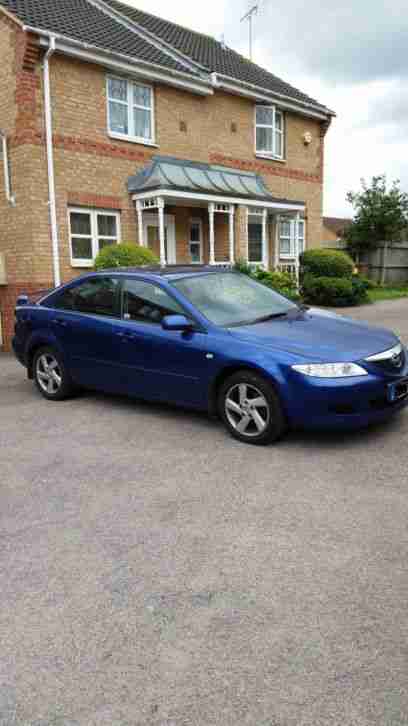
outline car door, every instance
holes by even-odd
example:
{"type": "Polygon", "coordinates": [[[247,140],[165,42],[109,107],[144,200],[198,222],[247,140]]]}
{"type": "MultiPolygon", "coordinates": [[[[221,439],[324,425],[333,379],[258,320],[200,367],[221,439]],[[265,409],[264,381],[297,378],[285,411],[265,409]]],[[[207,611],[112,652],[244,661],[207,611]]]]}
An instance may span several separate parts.
{"type": "Polygon", "coordinates": [[[121,343],[121,361],[126,370],[126,378],[129,393],[153,400],[158,400],[201,408],[206,408],[207,402],[210,362],[208,358],[208,334],[198,328],[190,332],[167,331],[162,328],[161,322],[164,316],[174,314],[185,314],[184,310],[176,299],[171,296],[161,285],[136,278],[129,278],[123,280],[123,316],[120,335],[121,343]]]}
{"type": "Polygon", "coordinates": [[[117,326],[120,321],[120,298],[121,286],[120,277],[96,275],[65,290],[54,302],[55,313],[51,318],[51,326],[62,350],[73,379],[83,386],[114,392],[121,392],[125,386],[121,374],[120,345],[117,333],[117,326]]]}

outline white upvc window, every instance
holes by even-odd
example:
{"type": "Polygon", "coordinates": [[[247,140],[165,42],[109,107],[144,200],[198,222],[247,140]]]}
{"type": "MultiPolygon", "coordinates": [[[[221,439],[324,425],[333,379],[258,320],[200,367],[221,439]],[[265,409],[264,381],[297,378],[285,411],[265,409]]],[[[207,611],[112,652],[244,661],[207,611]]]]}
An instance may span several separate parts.
{"type": "Polygon", "coordinates": [[[93,209],[77,208],[70,207],[68,211],[68,215],[70,242],[71,265],[75,267],[92,267],[97,255],[102,248],[108,245],[116,244],[120,242],[120,214],[117,212],[93,209]]]}
{"type": "Polygon", "coordinates": [[[257,105],[255,108],[255,142],[256,154],[263,156],[279,159],[284,159],[284,114],[274,106],[257,105]]]}
{"type": "Polygon", "coordinates": [[[154,103],[153,87],[118,77],[108,76],[107,81],[108,127],[110,136],[140,143],[153,145],[155,140],[154,103]]]}
{"type": "MultiPolygon", "coordinates": [[[[296,256],[296,219],[281,217],[279,221],[279,242],[280,258],[285,259],[294,259],[296,256]]],[[[298,239],[299,255],[305,250],[305,220],[301,218],[299,221],[298,232],[298,239]]]]}

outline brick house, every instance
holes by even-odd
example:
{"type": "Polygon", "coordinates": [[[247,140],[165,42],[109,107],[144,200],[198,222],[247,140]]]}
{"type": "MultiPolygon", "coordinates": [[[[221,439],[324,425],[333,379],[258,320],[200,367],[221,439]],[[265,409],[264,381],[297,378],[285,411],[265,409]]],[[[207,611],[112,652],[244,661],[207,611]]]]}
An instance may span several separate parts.
{"type": "Polygon", "coordinates": [[[100,247],[120,240],[152,246],[164,264],[202,262],[221,265],[241,258],[270,267],[296,267],[301,247],[321,245],[324,138],[333,115],[329,109],[210,37],[186,29],[112,0],[0,0],[0,138],[5,173],[0,175],[0,312],[3,349],[9,349],[13,323],[13,310],[17,294],[55,286],[90,268],[100,247]]]}
{"type": "Polygon", "coordinates": [[[343,239],[346,228],[352,222],[352,218],[323,217],[322,222],[323,226],[322,239],[322,245],[331,247],[343,246],[343,239]]]}

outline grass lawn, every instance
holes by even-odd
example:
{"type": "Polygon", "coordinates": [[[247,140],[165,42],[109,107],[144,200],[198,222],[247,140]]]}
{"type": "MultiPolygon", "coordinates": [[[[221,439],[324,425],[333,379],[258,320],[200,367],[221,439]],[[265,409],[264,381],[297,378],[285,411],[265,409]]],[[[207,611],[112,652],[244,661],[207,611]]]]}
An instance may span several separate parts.
{"type": "Polygon", "coordinates": [[[379,301],[396,299],[404,297],[408,297],[408,286],[403,287],[379,287],[375,289],[367,291],[371,302],[379,302],[379,301]]]}

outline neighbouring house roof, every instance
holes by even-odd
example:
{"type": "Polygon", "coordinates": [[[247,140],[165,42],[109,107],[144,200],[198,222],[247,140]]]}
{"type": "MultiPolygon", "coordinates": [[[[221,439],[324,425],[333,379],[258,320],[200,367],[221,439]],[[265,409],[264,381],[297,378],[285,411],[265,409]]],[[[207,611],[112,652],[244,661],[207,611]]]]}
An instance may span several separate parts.
{"type": "Polygon", "coordinates": [[[323,217],[323,226],[339,237],[342,237],[347,226],[352,222],[351,218],[324,217],[323,217]]]}
{"type": "Polygon", "coordinates": [[[279,97],[296,104],[303,104],[305,109],[310,108],[326,116],[334,115],[327,107],[211,37],[188,29],[115,0],[0,0],[0,5],[16,16],[26,25],[57,34],[74,41],[84,43],[108,52],[127,57],[136,62],[140,61],[172,71],[181,72],[202,80],[204,76],[211,83],[210,74],[214,73],[228,81],[248,86],[279,97]]]}
{"type": "Polygon", "coordinates": [[[179,25],[150,14],[116,0],[104,0],[105,4],[125,15],[130,19],[184,54],[208,70],[236,80],[252,84],[278,94],[319,107],[327,113],[327,108],[281,79],[241,55],[210,36],[193,31],[179,25]]]}
{"type": "Polygon", "coordinates": [[[275,198],[268,190],[262,177],[253,172],[241,171],[227,167],[185,160],[164,156],[155,156],[149,166],[128,180],[128,189],[130,194],[143,194],[143,193],[163,190],[183,192],[194,194],[205,194],[233,198],[242,198],[264,202],[270,205],[280,204],[303,207],[304,203],[275,198]]]}

